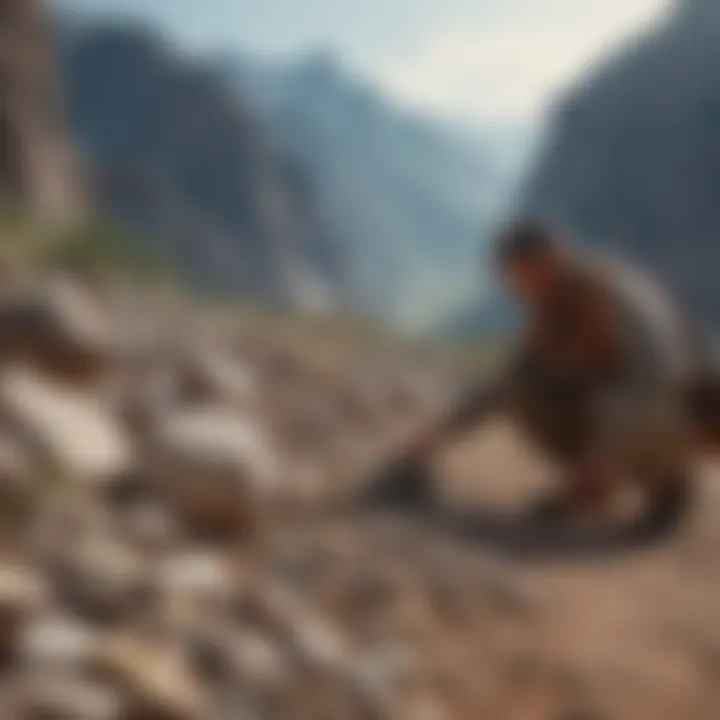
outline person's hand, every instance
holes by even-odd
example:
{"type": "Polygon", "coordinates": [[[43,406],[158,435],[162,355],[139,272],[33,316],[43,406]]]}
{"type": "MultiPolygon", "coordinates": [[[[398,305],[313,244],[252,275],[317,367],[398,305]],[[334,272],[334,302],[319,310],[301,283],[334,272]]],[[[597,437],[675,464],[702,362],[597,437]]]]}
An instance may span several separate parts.
{"type": "Polygon", "coordinates": [[[406,441],[401,451],[400,455],[408,460],[418,464],[428,463],[440,445],[441,434],[436,426],[431,424],[427,424],[414,430],[412,434],[406,441]]]}
{"type": "Polygon", "coordinates": [[[561,486],[550,493],[541,497],[530,509],[530,515],[533,521],[554,525],[575,519],[596,517],[606,512],[612,499],[613,477],[610,467],[600,458],[588,454],[571,466],[562,481],[561,486]]]}
{"type": "Polygon", "coordinates": [[[571,508],[580,513],[594,513],[606,511],[612,498],[613,476],[611,469],[603,459],[593,454],[589,454],[571,467],[567,481],[568,502],[571,508]]]}
{"type": "Polygon", "coordinates": [[[375,506],[398,507],[418,509],[431,507],[433,502],[429,466],[433,454],[437,447],[439,436],[435,427],[426,426],[416,430],[408,440],[401,444],[400,451],[395,453],[388,463],[382,466],[365,493],[365,499],[368,504],[375,506]]]}

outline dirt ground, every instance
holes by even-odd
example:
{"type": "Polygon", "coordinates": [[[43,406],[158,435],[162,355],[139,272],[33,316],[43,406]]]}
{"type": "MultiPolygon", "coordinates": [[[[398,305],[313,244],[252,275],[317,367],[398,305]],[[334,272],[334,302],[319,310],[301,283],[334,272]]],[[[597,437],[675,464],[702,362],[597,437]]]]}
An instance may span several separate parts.
{"type": "MultiPolygon", "coordinates": [[[[577,554],[559,548],[542,556],[503,551],[503,540],[492,543],[533,597],[532,610],[527,616],[470,623],[458,629],[462,646],[474,648],[476,655],[463,664],[455,654],[453,664],[465,668],[468,686],[475,688],[476,707],[454,712],[452,717],[483,717],[513,720],[586,720],[605,718],[636,720],[713,720],[720,716],[720,614],[720,470],[705,463],[699,469],[701,487],[692,518],[678,535],[652,547],[577,554]]],[[[505,424],[467,440],[439,463],[447,500],[464,505],[512,510],[548,484],[554,469],[543,465],[505,424]]],[[[477,548],[485,546],[480,536],[477,548]]]]}

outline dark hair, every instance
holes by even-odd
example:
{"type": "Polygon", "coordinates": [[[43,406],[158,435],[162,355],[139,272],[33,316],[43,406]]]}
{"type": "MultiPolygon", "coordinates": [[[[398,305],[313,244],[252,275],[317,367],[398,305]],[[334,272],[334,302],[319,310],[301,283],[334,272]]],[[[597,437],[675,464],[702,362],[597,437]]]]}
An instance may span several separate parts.
{"type": "Polygon", "coordinates": [[[501,267],[516,261],[530,258],[558,251],[561,247],[560,234],[548,224],[535,220],[522,220],[515,223],[501,233],[496,241],[495,250],[495,260],[497,265],[501,267]]]}

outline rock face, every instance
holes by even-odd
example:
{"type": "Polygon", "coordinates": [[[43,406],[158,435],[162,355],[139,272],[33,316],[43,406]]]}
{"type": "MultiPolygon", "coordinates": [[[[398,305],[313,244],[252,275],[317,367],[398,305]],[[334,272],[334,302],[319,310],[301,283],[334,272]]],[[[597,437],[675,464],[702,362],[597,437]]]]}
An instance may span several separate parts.
{"type": "Polygon", "coordinates": [[[81,212],[82,200],[73,157],[66,138],[54,64],[48,43],[49,37],[44,19],[40,0],[5,0],[0,6],[0,89],[2,100],[0,104],[0,202],[15,209],[19,207],[52,219],[71,219],[81,212]]]}
{"type": "Polygon", "coordinates": [[[569,93],[559,111],[549,143],[530,184],[528,206],[554,216],[595,240],[611,245],[644,262],[668,281],[695,312],[717,329],[718,288],[716,270],[720,257],[720,208],[717,189],[720,183],[720,70],[716,59],[720,38],[720,5],[713,0],[685,0],[657,27],[606,62],[569,93]]]}
{"type": "Polygon", "coordinates": [[[221,293],[243,294],[305,309],[323,309],[341,296],[343,261],[309,182],[288,159],[271,152],[251,113],[200,65],[185,58],[159,38],[136,28],[111,27],[85,30],[64,39],[64,69],[72,127],[92,169],[101,205],[109,215],[135,228],[155,248],[155,254],[197,285],[221,293]]]}

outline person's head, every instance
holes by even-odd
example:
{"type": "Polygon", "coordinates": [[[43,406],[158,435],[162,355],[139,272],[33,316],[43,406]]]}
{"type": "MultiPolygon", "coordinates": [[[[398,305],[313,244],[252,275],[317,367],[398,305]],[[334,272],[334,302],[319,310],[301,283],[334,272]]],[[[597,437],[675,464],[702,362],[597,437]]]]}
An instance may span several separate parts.
{"type": "Polygon", "coordinates": [[[529,303],[537,302],[551,290],[566,261],[566,250],[558,233],[547,225],[533,221],[523,221],[514,225],[502,233],[497,242],[495,258],[499,272],[510,292],[524,302],[529,303]]]}

